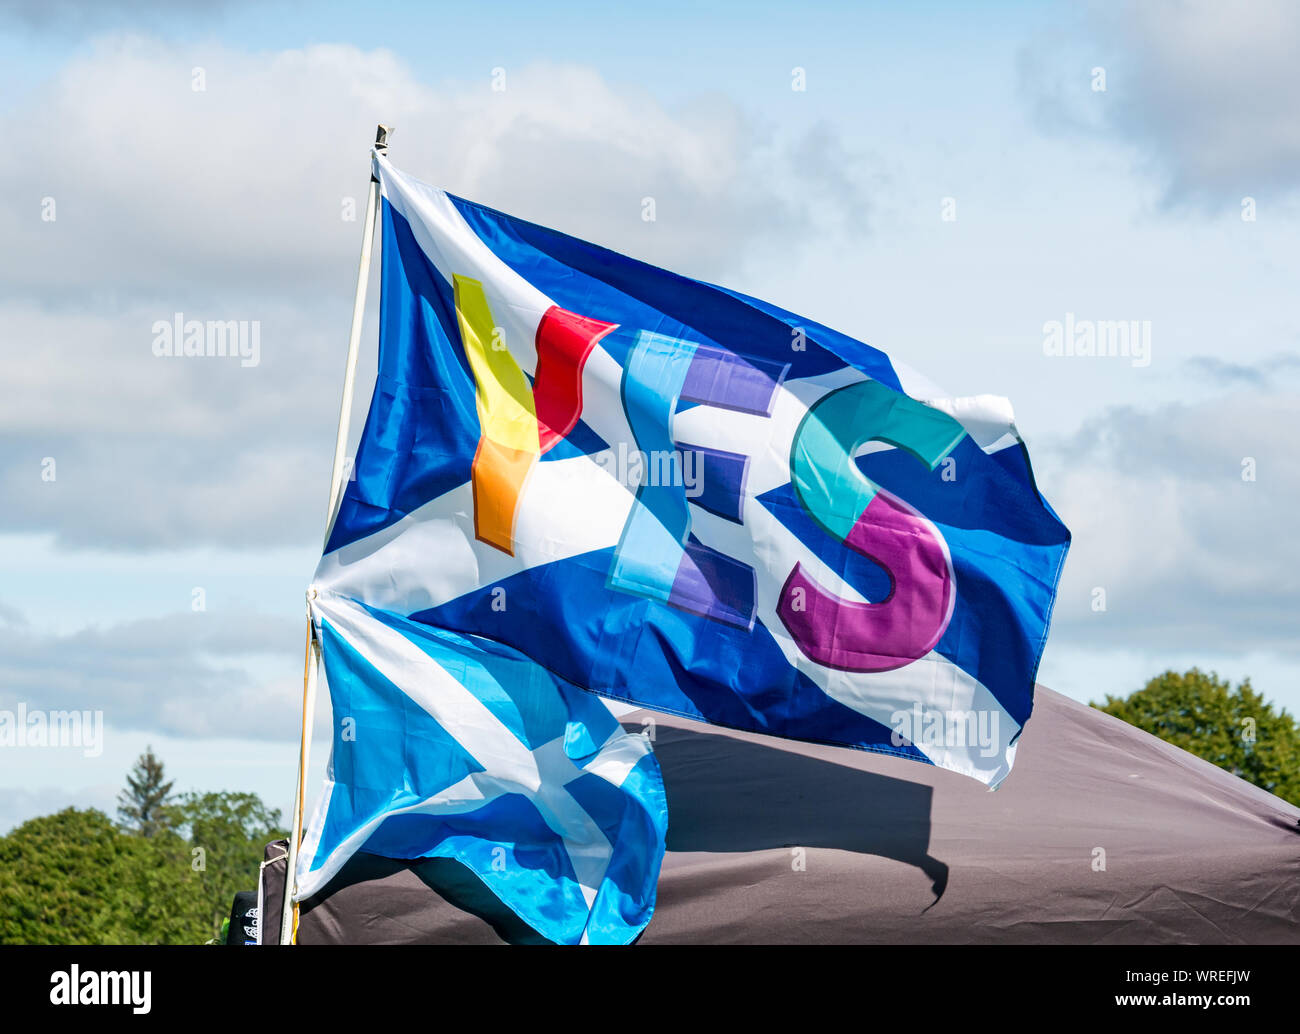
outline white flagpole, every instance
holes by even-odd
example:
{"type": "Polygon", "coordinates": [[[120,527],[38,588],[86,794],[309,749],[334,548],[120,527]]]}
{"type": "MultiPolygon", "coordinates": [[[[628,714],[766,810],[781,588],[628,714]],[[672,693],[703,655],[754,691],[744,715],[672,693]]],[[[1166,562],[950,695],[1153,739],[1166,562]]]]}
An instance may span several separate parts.
{"type": "MultiPolygon", "coordinates": [[[[343,490],[343,474],[353,399],[356,369],[368,283],[375,226],[379,207],[379,183],[372,170],[369,187],[361,251],[332,469],[325,538],[327,544],[334,525],[343,490]]],[[[303,834],[306,781],[314,719],[318,649],[315,640],[309,605],[305,652],[304,685],[298,776],[295,794],[293,827],[288,847],[279,944],[286,945],[296,942],[298,907],[293,899],[299,848],[303,834]]],[[[377,128],[374,151],[385,155],[390,128],[381,124],[377,128]]]]}

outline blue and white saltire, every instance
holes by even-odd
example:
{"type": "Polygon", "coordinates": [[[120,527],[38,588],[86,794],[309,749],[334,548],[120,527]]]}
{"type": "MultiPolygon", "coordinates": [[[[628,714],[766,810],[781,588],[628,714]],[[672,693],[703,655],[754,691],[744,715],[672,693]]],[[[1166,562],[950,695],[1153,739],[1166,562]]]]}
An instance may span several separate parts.
{"type": "Polygon", "coordinates": [[[402,859],[452,857],[473,871],[496,896],[541,935],[557,943],[628,943],[650,920],[666,833],[666,808],[660,773],[646,736],[625,732],[603,701],[564,682],[509,647],[426,626],[325,591],[311,601],[335,718],[330,773],[300,851],[297,899],[304,900],[323,888],[357,850],[402,859]]]}

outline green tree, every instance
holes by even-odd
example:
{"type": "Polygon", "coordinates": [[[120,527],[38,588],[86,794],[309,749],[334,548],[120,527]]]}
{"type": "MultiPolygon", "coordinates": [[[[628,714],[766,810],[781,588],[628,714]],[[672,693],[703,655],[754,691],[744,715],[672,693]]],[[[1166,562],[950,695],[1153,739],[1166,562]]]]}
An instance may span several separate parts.
{"type": "Polygon", "coordinates": [[[168,804],[171,799],[173,782],[164,780],[164,765],[148,746],[127,777],[127,788],[120,793],[118,799],[118,813],[123,826],[143,837],[153,837],[166,830],[168,821],[168,804]]]}
{"type": "Polygon", "coordinates": [[[59,813],[30,820],[0,839],[0,943],[49,944],[138,944],[197,943],[207,936],[207,918],[198,877],[191,870],[185,843],[173,833],[163,831],[149,838],[122,833],[101,811],[68,809],[59,813]]]}
{"type": "Polygon", "coordinates": [[[1143,688],[1124,698],[1107,695],[1104,703],[1091,705],[1196,755],[1292,803],[1300,804],[1300,725],[1283,709],[1275,710],[1245,679],[1233,690],[1229,682],[1195,668],[1181,675],[1170,670],[1150,680],[1143,688]]]}
{"type": "Polygon", "coordinates": [[[198,877],[200,899],[211,930],[206,936],[220,937],[222,920],[228,918],[235,891],[256,888],[265,843],[288,834],[281,827],[281,815],[278,809],[268,809],[256,794],[228,792],[186,793],[167,811],[170,824],[186,838],[193,869],[198,877]]]}

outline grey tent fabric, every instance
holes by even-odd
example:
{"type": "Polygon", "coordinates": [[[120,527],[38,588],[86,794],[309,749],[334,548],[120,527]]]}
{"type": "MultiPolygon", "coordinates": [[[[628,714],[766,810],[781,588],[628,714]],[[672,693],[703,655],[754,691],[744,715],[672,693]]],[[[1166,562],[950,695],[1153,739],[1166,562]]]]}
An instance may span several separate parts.
{"type": "MultiPolygon", "coordinates": [[[[1117,719],[1039,686],[1035,712],[1021,737],[1015,769],[996,793],[957,774],[886,756],[770,738],[641,711],[623,720],[634,731],[653,716],[655,745],[667,789],[670,827],[655,916],[639,943],[1300,943],[1300,809],[1117,719]]],[[[410,863],[357,855],[324,893],[303,907],[299,943],[518,943],[538,940],[458,863],[437,859],[410,863]]],[[[278,912],[285,864],[266,866],[266,910],[278,912]]],[[[268,941],[275,941],[278,922],[264,923],[268,941]]]]}

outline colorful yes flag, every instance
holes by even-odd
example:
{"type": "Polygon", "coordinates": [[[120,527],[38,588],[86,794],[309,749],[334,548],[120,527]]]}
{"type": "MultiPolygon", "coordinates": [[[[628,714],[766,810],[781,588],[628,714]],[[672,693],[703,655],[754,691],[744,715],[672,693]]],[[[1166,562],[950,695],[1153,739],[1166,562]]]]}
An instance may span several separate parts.
{"type": "MultiPolygon", "coordinates": [[[[583,691],[744,730],[890,753],[939,765],[995,785],[1008,773],[1026,719],[1069,533],[1038,492],[1005,399],[951,399],[876,349],[758,300],[682,277],[446,194],[406,176],[376,156],[382,192],[383,261],[379,375],[353,473],[314,582],[327,672],[337,708],[347,649],[366,652],[364,622],[376,621],[470,684],[501,656],[574,708],[583,691]]],[[[655,821],[650,754],[632,781],[605,780],[615,794],[597,817],[620,895],[648,874],[620,853],[620,830],[655,821]]],[[[356,817],[324,808],[307,840],[316,859],[333,856],[356,817]]],[[[601,731],[566,735],[589,751],[629,749],[601,731]]],[[[335,741],[333,798],[345,792],[339,759],[365,750],[335,741]]],[[[510,678],[497,678],[487,700],[513,694],[510,678]]],[[[630,893],[616,908],[631,917],[644,890],[630,893]]],[[[407,670],[383,669],[402,692],[407,670]]],[[[588,730],[591,720],[579,713],[565,725],[588,730]]],[[[452,722],[440,727],[473,753],[452,722]]],[[[389,839],[366,850],[394,851],[389,839]]]]}

